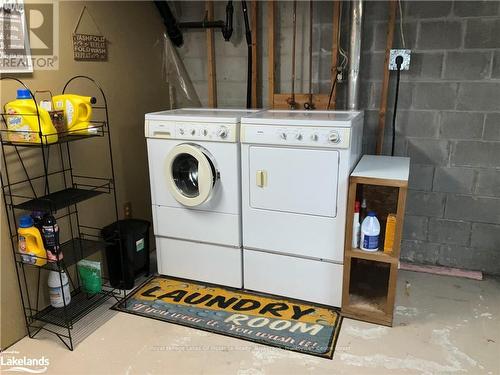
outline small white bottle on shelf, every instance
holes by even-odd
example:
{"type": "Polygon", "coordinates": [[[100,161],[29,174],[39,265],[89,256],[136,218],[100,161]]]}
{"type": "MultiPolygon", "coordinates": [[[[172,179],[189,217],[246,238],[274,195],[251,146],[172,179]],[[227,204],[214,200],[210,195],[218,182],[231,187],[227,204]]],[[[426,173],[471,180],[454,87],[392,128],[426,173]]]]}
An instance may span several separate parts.
{"type": "Polygon", "coordinates": [[[64,271],[60,271],[60,276],[58,272],[54,271],[50,271],[48,279],[49,297],[51,305],[55,308],[60,308],[66,306],[68,306],[71,301],[71,296],[69,284],[69,279],[64,271]]]}
{"type": "Polygon", "coordinates": [[[353,220],[352,233],[352,248],[359,248],[360,234],[361,227],[360,220],[360,203],[361,202],[357,201],[355,203],[355,207],[353,220]]]}
{"type": "Polygon", "coordinates": [[[380,224],[378,220],[374,211],[369,211],[367,216],[363,221],[361,227],[361,249],[367,251],[373,252],[378,251],[379,246],[380,228],[380,224]]]}

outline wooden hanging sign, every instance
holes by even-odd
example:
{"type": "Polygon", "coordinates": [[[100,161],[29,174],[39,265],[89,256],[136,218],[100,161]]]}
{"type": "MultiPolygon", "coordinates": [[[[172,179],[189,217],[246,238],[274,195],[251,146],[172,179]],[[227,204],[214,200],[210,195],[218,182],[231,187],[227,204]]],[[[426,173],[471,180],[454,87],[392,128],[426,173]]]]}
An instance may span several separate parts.
{"type": "Polygon", "coordinates": [[[108,56],[107,45],[107,40],[102,34],[97,24],[85,5],[81,12],[73,33],[73,48],[74,60],[81,61],[106,61],[108,56]],[[77,31],[83,16],[86,10],[96,27],[96,28],[100,35],[85,34],[77,33],[77,31]]]}

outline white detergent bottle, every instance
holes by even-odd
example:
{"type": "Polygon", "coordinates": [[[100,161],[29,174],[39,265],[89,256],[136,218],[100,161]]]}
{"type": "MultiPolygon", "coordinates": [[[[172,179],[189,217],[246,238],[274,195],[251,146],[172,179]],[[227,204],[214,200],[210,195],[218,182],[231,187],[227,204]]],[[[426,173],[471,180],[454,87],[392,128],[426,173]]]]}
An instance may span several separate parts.
{"type": "Polygon", "coordinates": [[[60,308],[69,305],[71,300],[71,296],[68,277],[64,271],[61,271],[61,275],[59,275],[59,272],[54,271],[50,271],[48,279],[49,297],[51,305],[55,308],[60,308]]]}
{"type": "Polygon", "coordinates": [[[374,211],[369,211],[367,216],[363,221],[361,227],[361,241],[360,246],[362,250],[369,251],[373,252],[378,251],[379,244],[380,228],[380,224],[378,220],[374,211]]]}

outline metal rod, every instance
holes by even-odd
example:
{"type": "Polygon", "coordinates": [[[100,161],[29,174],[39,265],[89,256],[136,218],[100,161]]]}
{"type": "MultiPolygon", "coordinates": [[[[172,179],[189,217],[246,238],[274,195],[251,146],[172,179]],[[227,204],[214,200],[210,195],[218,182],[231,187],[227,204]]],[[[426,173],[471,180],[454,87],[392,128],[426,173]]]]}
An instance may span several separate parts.
{"type": "Polygon", "coordinates": [[[308,102],[304,103],[304,108],[307,110],[312,110],[314,109],[312,89],[312,55],[313,33],[313,4],[312,0],[309,0],[309,75],[308,90],[309,88],[308,97],[308,102]]]}
{"type": "Polygon", "coordinates": [[[41,282],[40,284],[41,276],[41,267],[38,267],[37,284],[38,288],[37,286],[36,303],[36,311],[39,311],[39,304],[40,294],[40,290],[41,282]]]}
{"type": "MultiPolygon", "coordinates": [[[[15,151],[21,164],[23,170],[26,176],[34,197],[36,200],[37,196],[37,195],[34,187],[32,183],[32,179],[29,176],[27,169],[24,164],[23,160],[21,156],[17,146],[14,146],[15,151]]],[[[47,178],[46,177],[48,176],[46,174],[41,177],[47,178]]],[[[13,186],[14,184],[10,185],[13,186]]]]}
{"type": "Polygon", "coordinates": [[[291,110],[292,109],[296,109],[297,104],[295,100],[295,67],[296,59],[295,61],[296,49],[296,34],[297,28],[296,21],[297,5],[297,1],[295,0],[293,2],[293,28],[292,51],[292,56],[291,89],[291,97],[287,100],[291,110]]]}
{"type": "Polygon", "coordinates": [[[330,109],[330,104],[332,104],[333,108],[336,109],[336,97],[337,91],[336,82],[338,78],[339,55],[340,47],[340,35],[341,23],[342,5],[342,1],[338,0],[334,0],[333,7],[333,33],[332,37],[333,41],[332,46],[332,58],[331,81],[331,92],[329,97],[329,101],[327,105],[327,109],[330,109]]]}
{"type": "MultiPolygon", "coordinates": [[[[69,205],[66,209],[67,214],[60,218],[67,216],[68,218],[71,236],[72,243],[74,243],[74,231],[72,219],[72,213],[71,208],[69,205]]],[[[66,169],[64,159],[65,161],[64,154],[62,144],[59,144],[59,153],[61,164],[62,171],[66,169]]],[[[76,289],[72,279],[69,273],[63,260],[61,263],[66,270],[69,281],[71,286],[72,286],[73,290],[76,289]]],[[[66,173],[63,173],[63,179],[65,188],[69,188],[68,180],[66,177],[66,173]]],[[[78,270],[76,273],[78,280],[79,276],[78,270]]],[[[59,251],[63,251],[61,245],[59,251]]],[[[57,262],[59,263],[59,256],[58,254],[57,262]]],[[[77,213],[76,209],[74,213],[77,213]]],[[[82,259],[82,257],[79,258],[82,259]]],[[[80,285],[80,283],[77,284],[80,285]]]]}
{"type": "MultiPolygon", "coordinates": [[[[75,186],[74,178],[76,177],[73,172],[73,170],[70,150],[69,145],[69,143],[66,144],[66,149],[69,169],[70,173],[70,180],[71,186],[75,186]]],[[[76,220],[76,224],[75,222],[78,238],[82,238],[80,231],[80,224],[78,208],[77,204],[74,204],[73,206],[75,214],[76,220]]],[[[72,221],[71,223],[70,221],[72,239],[73,238],[74,238],[72,221]]],[[[77,271],[77,279],[78,287],[81,285],[79,276],[77,271]]],[[[82,259],[83,252],[80,246],[80,255],[82,259]]]]}
{"type": "MultiPolygon", "coordinates": [[[[44,168],[45,174],[47,176],[46,179],[47,183],[45,189],[45,193],[46,195],[50,194],[50,192],[48,182],[48,176],[50,165],[50,147],[47,147],[47,156],[46,160],[47,166],[48,167],[44,168]]],[[[43,145],[42,147],[42,153],[43,151],[43,145]]]]}
{"type": "Polygon", "coordinates": [[[359,76],[360,70],[361,41],[361,37],[363,16],[363,0],[355,0],[351,2],[351,23],[349,55],[349,68],[347,94],[347,110],[354,110],[358,109],[359,101],[359,92],[360,80],[359,76]]]}
{"type": "MultiPolygon", "coordinates": [[[[24,283],[25,290],[26,292],[26,296],[28,308],[30,312],[30,320],[33,321],[33,309],[31,305],[31,301],[29,293],[29,289],[26,275],[24,267],[25,263],[23,262],[19,264],[19,265],[22,270],[23,279],[24,283]]],[[[14,258],[16,255],[14,250],[14,252],[14,258]]]]}
{"type": "MultiPolygon", "coordinates": [[[[6,158],[5,147],[2,139],[1,144],[5,175],[6,182],[5,184],[3,172],[0,169],[0,182],[1,182],[6,215],[10,233],[17,231],[17,225],[16,218],[13,210],[12,191],[10,183],[10,178],[6,158]],[[7,202],[7,194],[4,193],[8,190],[9,194],[10,202],[7,202]]],[[[18,264],[16,261],[15,266],[19,290],[21,295],[21,299],[26,328],[30,333],[30,321],[32,321],[32,314],[28,291],[27,290],[26,300],[23,291],[20,268],[23,268],[23,273],[24,281],[26,281],[24,271],[23,264],[18,264]],[[30,312],[29,317],[26,313],[27,307],[30,312]]],[[[6,76],[8,77],[0,77],[0,80],[11,80],[15,81],[32,93],[30,89],[20,80],[16,78],[6,76]]],[[[11,245],[14,261],[17,256],[16,252],[17,244],[14,240],[15,237],[11,235],[11,245]]],[[[38,106],[36,106],[37,112],[38,115],[38,106]]],[[[5,121],[5,119],[2,114],[3,121],[5,121]]]]}
{"type": "MultiPolygon", "coordinates": [[[[46,176],[44,175],[40,175],[35,177],[30,177],[29,179],[21,180],[14,182],[13,182],[9,185],[13,186],[25,183],[29,183],[31,186],[31,182],[38,179],[43,178],[46,176]]],[[[61,170],[48,173],[49,176],[63,173],[68,171],[66,168],[65,170],[61,170]]],[[[35,198],[37,198],[37,196],[35,193],[35,198]]]]}

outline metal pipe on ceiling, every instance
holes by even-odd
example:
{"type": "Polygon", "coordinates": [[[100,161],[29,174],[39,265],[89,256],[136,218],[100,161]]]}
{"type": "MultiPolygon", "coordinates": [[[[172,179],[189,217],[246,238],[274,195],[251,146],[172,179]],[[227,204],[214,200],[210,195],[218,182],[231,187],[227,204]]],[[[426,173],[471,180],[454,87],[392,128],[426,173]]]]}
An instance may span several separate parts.
{"type": "Polygon", "coordinates": [[[349,66],[347,92],[347,110],[354,110],[358,109],[359,105],[360,68],[361,44],[362,25],[363,17],[363,0],[355,0],[351,2],[350,19],[351,25],[349,47],[349,66]]]}

